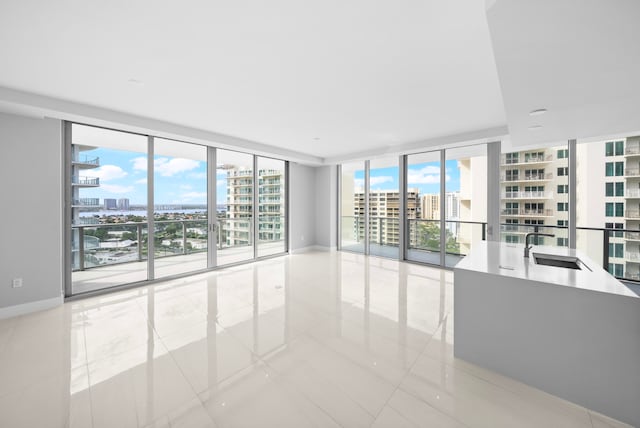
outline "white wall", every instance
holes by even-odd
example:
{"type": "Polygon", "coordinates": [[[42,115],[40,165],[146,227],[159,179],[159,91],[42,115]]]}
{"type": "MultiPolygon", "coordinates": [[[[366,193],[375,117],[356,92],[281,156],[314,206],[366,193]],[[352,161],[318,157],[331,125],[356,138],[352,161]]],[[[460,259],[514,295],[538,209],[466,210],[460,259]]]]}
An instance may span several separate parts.
{"type": "Polygon", "coordinates": [[[294,163],[290,163],[289,191],[290,209],[289,217],[290,249],[292,251],[298,250],[310,246],[316,245],[316,179],[315,168],[294,163]]]}
{"type": "Polygon", "coordinates": [[[62,155],[61,122],[57,120],[30,118],[0,113],[0,231],[0,309],[12,306],[60,298],[62,287],[62,184],[62,155]],[[12,288],[12,278],[23,278],[23,288],[12,288]]]}
{"type": "Polygon", "coordinates": [[[315,185],[316,193],[315,197],[316,213],[316,244],[323,247],[336,248],[337,244],[337,166],[331,166],[315,167],[315,185]]]}

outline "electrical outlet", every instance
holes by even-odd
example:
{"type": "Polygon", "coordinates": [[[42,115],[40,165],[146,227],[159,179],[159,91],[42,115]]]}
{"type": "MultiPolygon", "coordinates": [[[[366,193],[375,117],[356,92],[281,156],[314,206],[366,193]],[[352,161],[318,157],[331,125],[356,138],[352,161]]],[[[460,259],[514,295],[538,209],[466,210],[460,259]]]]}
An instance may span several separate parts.
{"type": "Polygon", "coordinates": [[[21,278],[14,278],[12,281],[12,288],[19,288],[23,286],[23,279],[21,278]]]}

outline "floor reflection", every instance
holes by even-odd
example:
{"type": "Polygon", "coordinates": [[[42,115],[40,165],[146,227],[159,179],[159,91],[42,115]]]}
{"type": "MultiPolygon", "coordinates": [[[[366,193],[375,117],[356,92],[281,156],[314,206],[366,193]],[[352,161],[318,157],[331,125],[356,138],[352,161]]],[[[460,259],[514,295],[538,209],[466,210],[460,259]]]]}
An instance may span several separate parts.
{"type": "Polygon", "coordinates": [[[514,421],[523,426],[580,426],[591,417],[588,411],[453,358],[453,274],[449,271],[346,252],[310,252],[234,267],[164,283],[68,303],[56,309],[0,322],[0,426],[20,427],[73,426],[87,427],[190,426],[399,426],[430,423],[436,426],[489,426],[494,421],[514,421]]]}

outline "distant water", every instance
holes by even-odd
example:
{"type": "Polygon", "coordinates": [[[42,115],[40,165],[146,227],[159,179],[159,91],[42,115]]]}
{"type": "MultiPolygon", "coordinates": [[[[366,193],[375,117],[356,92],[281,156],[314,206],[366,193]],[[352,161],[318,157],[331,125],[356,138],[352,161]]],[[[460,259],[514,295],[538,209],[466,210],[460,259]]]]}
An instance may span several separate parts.
{"type": "MultiPolygon", "coordinates": [[[[120,216],[129,215],[142,216],[146,216],[146,210],[131,210],[127,211],[115,210],[101,210],[99,211],[94,211],[80,212],[80,217],[107,216],[120,216]]],[[[208,212],[204,209],[171,209],[169,210],[157,210],[154,212],[163,214],[178,213],[189,214],[204,213],[208,212]]]]}

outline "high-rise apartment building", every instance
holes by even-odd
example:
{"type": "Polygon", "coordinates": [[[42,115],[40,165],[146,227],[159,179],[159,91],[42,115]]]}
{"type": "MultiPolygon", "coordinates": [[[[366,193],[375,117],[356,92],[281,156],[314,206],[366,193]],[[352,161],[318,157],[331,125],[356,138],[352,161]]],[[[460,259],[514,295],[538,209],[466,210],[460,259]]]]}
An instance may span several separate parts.
{"type": "Polygon", "coordinates": [[[117,207],[119,210],[128,211],[130,208],[130,200],[127,198],[119,198],[117,202],[117,207]]]}
{"type": "Polygon", "coordinates": [[[253,170],[235,169],[228,169],[227,174],[227,200],[226,218],[223,227],[224,234],[223,239],[228,246],[234,246],[251,245],[252,240],[251,218],[253,214],[253,204],[258,203],[258,240],[271,241],[284,239],[284,224],[285,208],[284,199],[285,183],[282,170],[258,170],[258,197],[256,202],[253,197],[253,170]]]}
{"type": "MultiPolygon", "coordinates": [[[[577,157],[576,219],[578,228],[585,227],[614,229],[608,236],[609,270],[614,276],[640,280],[640,135],[610,141],[577,144],[577,157]],[[632,231],[622,232],[623,228],[632,231]]],[[[502,240],[522,244],[524,235],[538,226],[541,232],[554,233],[555,237],[538,240],[539,244],[568,246],[568,237],[564,229],[544,229],[543,226],[568,226],[568,155],[567,146],[508,153],[503,155],[501,167],[501,208],[502,240]]],[[[602,232],[577,231],[577,247],[586,252],[595,260],[603,259],[602,232]]]]}
{"type": "MultiPolygon", "coordinates": [[[[400,192],[397,190],[370,190],[369,196],[370,230],[369,229],[370,242],[395,246],[399,244],[400,212],[400,192]]],[[[354,234],[363,242],[365,234],[365,192],[361,189],[355,191],[353,202],[353,211],[354,215],[358,220],[354,222],[354,234]]],[[[407,190],[407,198],[406,219],[420,219],[420,202],[419,189],[415,188],[411,188],[407,190]]]]}
{"type": "MultiPolygon", "coordinates": [[[[568,226],[568,151],[566,146],[507,153],[501,157],[500,197],[501,201],[500,220],[502,227],[502,240],[511,243],[523,243],[525,233],[536,230],[547,233],[540,226],[568,226]]],[[[534,244],[552,244],[547,239],[554,239],[553,245],[568,246],[566,230],[556,229],[554,238],[535,237],[534,244]]]]}
{"type": "Polygon", "coordinates": [[[108,198],[104,198],[106,199],[103,199],[103,208],[106,210],[114,210],[118,209],[117,199],[108,198]]]}
{"type": "Polygon", "coordinates": [[[421,218],[428,220],[438,220],[440,217],[440,194],[439,193],[435,194],[430,194],[422,195],[420,199],[421,213],[421,218]]]}

